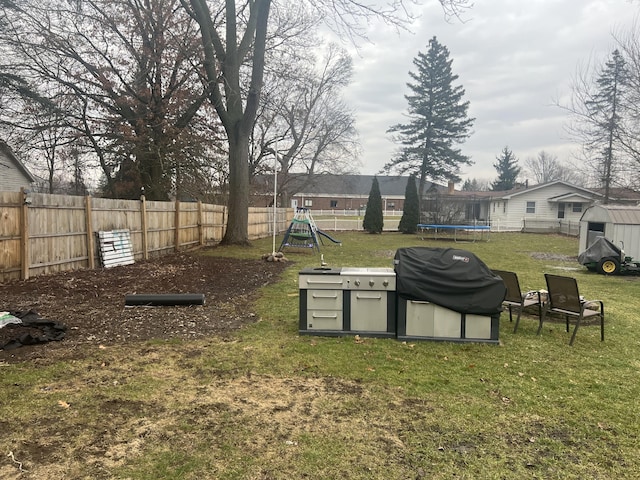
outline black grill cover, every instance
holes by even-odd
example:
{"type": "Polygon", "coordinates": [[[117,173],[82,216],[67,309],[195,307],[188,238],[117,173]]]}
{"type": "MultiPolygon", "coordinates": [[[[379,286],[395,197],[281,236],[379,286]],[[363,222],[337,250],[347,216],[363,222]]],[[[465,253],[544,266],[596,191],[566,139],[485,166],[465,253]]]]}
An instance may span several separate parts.
{"type": "Polygon", "coordinates": [[[394,259],[396,278],[396,291],[399,296],[406,299],[431,302],[457,312],[485,315],[497,314],[501,312],[501,306],[506,294],[506,288],[501,278],[493,273],[475,254],[464,250],[448,248],[408,247],[397,249],[394,259]]]}

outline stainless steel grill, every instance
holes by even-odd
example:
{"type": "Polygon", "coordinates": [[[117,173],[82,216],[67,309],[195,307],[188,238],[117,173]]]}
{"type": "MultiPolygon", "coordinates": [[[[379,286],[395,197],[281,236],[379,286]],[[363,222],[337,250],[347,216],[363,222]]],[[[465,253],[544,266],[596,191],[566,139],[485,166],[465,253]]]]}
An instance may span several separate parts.
{"type": "Polygon", "coordinates": [[[299,275],[300,305],[299,331],[306,334],[327,335],[360,334],[364,336],[394,337],[396,332],[395,273],[392,268],[345,268],[334,269],[320,268],[302,270],[299,275]]]}

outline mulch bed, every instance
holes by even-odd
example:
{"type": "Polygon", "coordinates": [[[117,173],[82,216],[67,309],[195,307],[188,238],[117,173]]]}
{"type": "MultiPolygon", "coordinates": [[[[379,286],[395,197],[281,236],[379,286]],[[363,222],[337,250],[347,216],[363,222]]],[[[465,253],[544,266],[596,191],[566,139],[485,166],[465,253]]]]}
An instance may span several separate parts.
{"type": "MultiPolygon", "coordinates": [[[[214,335],[223,337],[243,326],[258,319],[252,307],[259,289],[278,280],[287,263],[281,262],[266,262],[262,259],[248,260],[203,255],[206,251],[177,253],[129,265],[106,269],[82,270],[45,275],[22,281],[0,284],[0,311],[33,311],[43,318],[56,321],[67,326],[64,340],[0,351],[0,361],[11,362],[71,354],[81,345],[104,345],[153,339],[198,338],[214,335]],[[205,305],[146,307],[125,307],[125,295],[136,294],[177,294],[186,293],[205,294],[205,305]]],[[[38,334],[34,329],[25,327],[11,328],[0,328],[0,346],[15,338],[16,334],[38,334]]]]}

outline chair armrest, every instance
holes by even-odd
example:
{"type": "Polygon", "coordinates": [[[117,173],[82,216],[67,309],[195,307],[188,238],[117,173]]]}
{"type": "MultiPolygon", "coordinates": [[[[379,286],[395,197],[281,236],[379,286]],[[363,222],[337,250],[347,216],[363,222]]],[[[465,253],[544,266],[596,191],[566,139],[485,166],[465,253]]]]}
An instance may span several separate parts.
{"type": "Polygon", "coordinates": [[[604,306],[603,301],[599,300],[584,300],[581,304],[581,310],[583,311],[593,305],[594,306],[598,306],[600,307],[600,311],[603,311],[604,306]]]}

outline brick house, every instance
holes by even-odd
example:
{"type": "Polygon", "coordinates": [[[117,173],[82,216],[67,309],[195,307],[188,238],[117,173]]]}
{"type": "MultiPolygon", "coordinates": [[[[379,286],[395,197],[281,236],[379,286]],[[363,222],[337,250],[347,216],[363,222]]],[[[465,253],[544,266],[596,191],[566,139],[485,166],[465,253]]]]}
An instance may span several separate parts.
{"type": "MultiPolygon", "coordinates": [[[[290,191],[290,208],[303,207],[315,210],[331,210],[354,211],[363,210],[366,206],[374,177],[374,175],[341,175],[323,174],[314,176],[310,182],[307,177],[300,176],[300,188],[295,188],[295,182],[291,182],[290,191]]],[[[409,176],[393,176],[377,175],[378,182],[384,210],[391,210],[402,211],[404,207],[405,192],[409,176]]],[[[445,192],[448,188],[427,182],[426,189],[434,189],[445,192]]]]}

